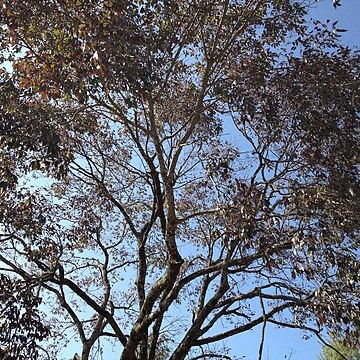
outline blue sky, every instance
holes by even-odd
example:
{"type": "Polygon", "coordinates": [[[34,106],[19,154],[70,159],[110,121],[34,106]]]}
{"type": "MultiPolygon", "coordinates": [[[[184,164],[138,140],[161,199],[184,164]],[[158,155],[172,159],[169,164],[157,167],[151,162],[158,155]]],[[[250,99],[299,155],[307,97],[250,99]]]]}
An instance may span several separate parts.
{"type": "Polygon", "coordinates": [[[332,4],[332,0],[321,0],[313,10],[314,17],[319,18],[322,20],[330,19],[339,21],[338,26],[339,28],[343,28],[348,30],[347,32],[343,33],[342,42],[347,44],[352,45],[360,46],[360,0],[342,0],[341,2],[342,6],[338,7],[335,10],[332,4]]]}

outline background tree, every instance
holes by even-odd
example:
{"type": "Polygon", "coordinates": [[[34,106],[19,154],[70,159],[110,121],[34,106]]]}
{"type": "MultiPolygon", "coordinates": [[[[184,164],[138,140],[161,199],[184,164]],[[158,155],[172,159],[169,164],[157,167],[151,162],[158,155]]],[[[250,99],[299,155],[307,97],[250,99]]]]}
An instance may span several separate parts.
{"type": "Polygon", "coordinates": [[[349,360],[359,360],[360,358],[360,353],[359,349],[355,346],[349,347],[348,345],[344,344],[344,341],[335,339],[336,338],[332,337],[330,343],[330,344],[333,348],[328,347],[330,346],[324,346],[321,354],[319,358],[319,360],[335,360],[347,358],[345,359],[349,360]]]}
{"type": "MultiPolygon", "coordinates": [[[[121,360],[186,359],[208,359],[226,355],[222,341],[262,325],[259,353],[261,359],[267,324],[306,330],[320,337],[325,328],[350,339],[359,336],[359,145],[359,53],[340,44],[337,23],[308,21],[309,2],[290,0],[179,1],[105,0],[1,0],[1,60],[11,62],[11,71],[2,70],[0,93],[0,187],[0,251],[1,273],[29,291],[27,297],[35,296],[34,310],[42,298],[46,310],[42,322],[53,334],[48,340],[48,357],[57,358],[68,338],[75,335],[81,345],[82,360],[117,343],[121,360]]],[[[39,311],[28,315],[37,323],[39,311]]],[[[35,343],[47,334],[35,334],[35,343]]],[[[8,347],[8,337],[0,345],[8,347]]]]}

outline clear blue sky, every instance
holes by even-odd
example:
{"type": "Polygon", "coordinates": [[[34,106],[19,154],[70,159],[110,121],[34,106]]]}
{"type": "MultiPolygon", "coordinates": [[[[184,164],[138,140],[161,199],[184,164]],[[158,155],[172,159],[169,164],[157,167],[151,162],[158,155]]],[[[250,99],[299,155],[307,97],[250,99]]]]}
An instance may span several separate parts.
{"type": "Polygon", "coordinates": [[[338,7],[335,10],[332,4],[332,0],[321,0],[313,11],[314,17],[324,20],[328,19],[339,20],[338,27],[343,28],[349,30],[342,34],[342,42],[347,44],[352,45],[360,46],[360,0],[341,0],[342,6],[338,7]]]}

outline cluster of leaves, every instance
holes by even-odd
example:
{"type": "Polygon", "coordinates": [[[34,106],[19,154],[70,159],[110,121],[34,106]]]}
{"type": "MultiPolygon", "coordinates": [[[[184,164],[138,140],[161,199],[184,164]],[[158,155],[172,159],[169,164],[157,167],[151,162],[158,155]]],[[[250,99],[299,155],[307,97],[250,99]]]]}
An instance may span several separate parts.
{"type": "Polygon", "coordinates": [[[45,325],[38,308],[42,300],[33,291],[33,285],[25,282],[13,279],[1,273],[0,278],[0,297],[1,301],[0,314],[0,358],[12,360],[21,359],[37,359],[39,354],[38,342],[44,340],[49,334],[49,328],[45,325]]]}
{"type": "Polygon", "coordinates": [[[30,91],[21,91],[14,83],[6,73],[2,70],[0,83],[1,113],[0,136],[1,160],[2,164],[1,169],[1,190],[5,192],[7,188],[12,189],[17,183],[19,178],[32,170],[40,170],[47,171],[60,177],[66,172],[67,166],[72,157],[71,151],[64,146],[65,138],[61,139],[62,135],[58,127],[59,120],[64,119],[60,111],[55,111],[50,107],[40,102],[34,97],[30,91]]]}

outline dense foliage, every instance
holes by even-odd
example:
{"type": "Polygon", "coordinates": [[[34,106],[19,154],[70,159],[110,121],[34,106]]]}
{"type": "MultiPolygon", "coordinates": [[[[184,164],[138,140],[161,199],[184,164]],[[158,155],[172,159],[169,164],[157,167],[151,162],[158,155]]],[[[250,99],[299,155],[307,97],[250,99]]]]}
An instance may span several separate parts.
{"type": "Polygon", "coordinates": [[[15,351],[28,351],[28,358],[60,358],[68,340],[75,336],[83,360],[95,358],[95,354],[115,348],[121,360],[208,359],[227,354],[229,360],[237,358],[223,341],[261,325],[260,360],[267,324],[300,329],[321,337],[326,328],[349,340],[359,337],[359,244],[360,212],[359,161],[360,53],[341,44],[337,23],[310,20],[308,13],[311,2],[291,0],[200,0],[186,1],[148,0],[0,0],[1,58],[5,66],[0,75],[0,257],[2,282],[0,326],[14,329],[0,337],[0,348],[5,352],[14,337],[29,344],[15,351]],[[19,295],[10,296],[5,288],[8,281],[15,282],[19,295]],[[10,308],[25,308],[25,316],[3,311],[10,308]],[[41,343],[42,350],[37,352],[37,345],[50,332],[51,336],[41,343]]]}
{"type": "Polygon", "coordinates": [[[13,280],[2,274],[0,276],[0,298],[1,302],[0,335],[0,344],[6,345],[0,349],[0,359],[13,360],[36,358],[38,355],[38,351],[37,342],[42,340],[49,335],[49,329],[43,324],[37,308],[40,303],[40,298],[33,293],[30,281],[23,282],[19,280],[13,280]]]}
{"type": "Polygon", "coordinates": [[[335,339],[337,338],[332,337],[330,343],[328,346],[324,346],[321,354],[318,360],[341,360],[345,358],[347,360],[360,360],[360,353],[358,341],[357,340],[357,345],[349,346],[340,339],[335,339]]]}

